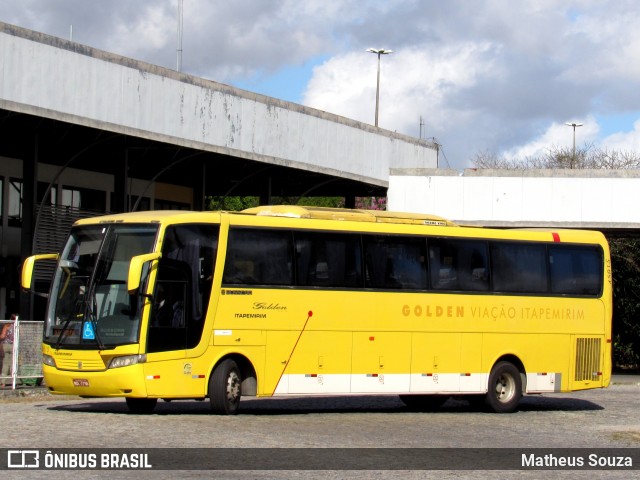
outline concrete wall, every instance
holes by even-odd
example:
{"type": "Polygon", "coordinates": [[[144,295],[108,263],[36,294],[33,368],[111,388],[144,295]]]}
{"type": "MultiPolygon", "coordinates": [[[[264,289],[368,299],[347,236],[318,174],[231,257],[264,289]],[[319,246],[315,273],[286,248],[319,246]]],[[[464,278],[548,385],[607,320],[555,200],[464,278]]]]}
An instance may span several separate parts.
{"type": "Polygon", "coordinates": [[[260,95],[98,50],[0,22],[0,57],[2,64],[0,79],[0,108],[47,117],[103,129],[254,160],[340,176],[386,187],[390,168],[436,168],[437,152],[434,144],[318,110],[260,95]]]}
{"type": "Polygon", "coordinates": [[[640,227],[640,171],[634,170],[480,170],[468,169],[463,171],[434,169],[418,170],[396,170],[391,170],[388,204],[390,210],[437,214],[462,224],[501,226],[557,226],[587,228],[622,228],[635,229],[640,227]]]}

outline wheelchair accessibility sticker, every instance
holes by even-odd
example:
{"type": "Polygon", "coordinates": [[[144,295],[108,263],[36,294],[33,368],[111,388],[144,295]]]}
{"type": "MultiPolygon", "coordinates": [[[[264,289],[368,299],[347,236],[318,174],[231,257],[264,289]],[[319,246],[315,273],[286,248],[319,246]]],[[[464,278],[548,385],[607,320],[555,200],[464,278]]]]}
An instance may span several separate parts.
{"type": "Polygon", "coordinates": [[[86,322],[83,327],[83,331],[82,338],[85,340],[94,340],[95,338],[95,334],[93,324],[89,322],[86,322]]]}

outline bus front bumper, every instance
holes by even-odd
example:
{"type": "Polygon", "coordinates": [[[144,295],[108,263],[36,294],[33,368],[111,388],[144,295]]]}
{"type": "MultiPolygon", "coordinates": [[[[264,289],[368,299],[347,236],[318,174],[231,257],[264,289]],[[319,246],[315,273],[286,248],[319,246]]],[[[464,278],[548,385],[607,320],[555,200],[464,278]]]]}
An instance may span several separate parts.
{"type": "Polygon", "coordinates": [[[74,371],[60,370],[54,367],[43,365],[43,374],[45,383],[51,394],[74,395],[85,397],[146,397],[147,393],[143,368],[141,364],[95,372],[87,371],[74,371]]]}

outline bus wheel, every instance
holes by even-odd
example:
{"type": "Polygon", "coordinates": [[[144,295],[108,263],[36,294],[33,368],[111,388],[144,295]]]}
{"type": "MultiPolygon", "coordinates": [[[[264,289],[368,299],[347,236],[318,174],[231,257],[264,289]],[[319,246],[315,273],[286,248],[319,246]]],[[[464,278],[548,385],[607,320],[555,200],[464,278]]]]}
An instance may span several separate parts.
{"type": "Polygon", "coordinates": [[[445,395],[413,394],[406,395],[400,395],[400,400],[408,407],[412,409],[423,410],[434,410],[440,407],[448,400],[449,396],[445,395]]]}
{"type": "Polygon", "coordinates": [[[488,392],[486,398],[486,403],[495,413],[510,413],[516,410],[522,394],[522,383],[519,370],[511,363],[504,361],[496,364],[492,370],[489,377],[488,392]]]}
{"type": "Polygon", "coordinates": [[[237,413],[239,406],[241,395],[241,383],[242,381],[239,369],[234,361],[230,359],[226,359],[215,368],[209,380],[209,394],[210,402],[213,413],[219,414],[232,415],[237,413]]]}
{"type": "Polygon", "coordinates": [[[147,414],[152,412],[156,406],[158,400],[154,398],[126,398],[126,403],[129,409],[132,413],[143,414],[147,414]]]}

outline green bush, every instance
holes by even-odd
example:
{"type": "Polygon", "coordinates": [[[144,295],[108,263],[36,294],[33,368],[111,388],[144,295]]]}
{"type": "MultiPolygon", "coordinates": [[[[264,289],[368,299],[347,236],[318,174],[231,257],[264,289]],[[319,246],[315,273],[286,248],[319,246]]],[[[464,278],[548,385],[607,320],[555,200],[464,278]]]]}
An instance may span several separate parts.
{"type": "Polygon", "coordinates": [[[612,262],[613,284],[613,357],[614,369],[637,369],[640,365],[640,305],[640,240],[633,238],[609,238],[612,262]]]}

